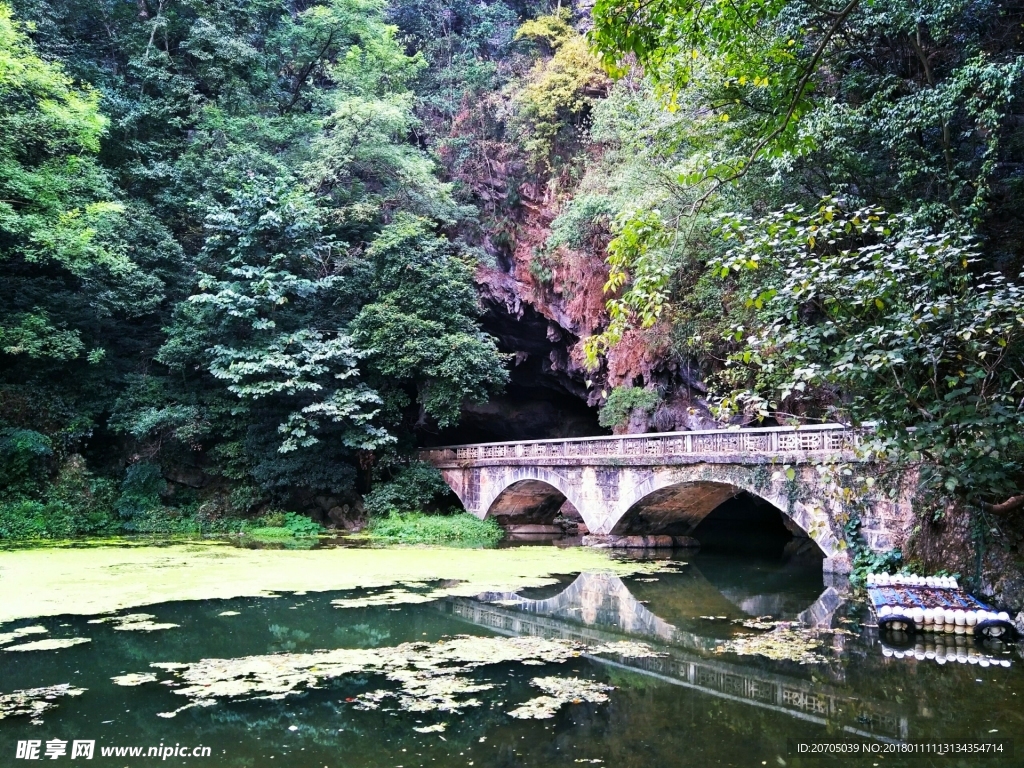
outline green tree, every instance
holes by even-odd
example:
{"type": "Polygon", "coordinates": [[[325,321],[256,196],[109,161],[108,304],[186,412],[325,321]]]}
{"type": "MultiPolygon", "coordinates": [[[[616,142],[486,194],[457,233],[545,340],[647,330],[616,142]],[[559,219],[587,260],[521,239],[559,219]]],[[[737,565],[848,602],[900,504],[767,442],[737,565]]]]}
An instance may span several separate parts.
{"type": "Polygon", "coordinates": [[[369,352],[368,363],[376,384],[394,412],[408,403],[410,389],[421,408],[420,420],[429,415],[442,427],[457,423],[463,402],[482,402],[503,386],[509,376],[493,339],[479,329],[480,308],[472,279],[471,263],[457,254],[449,242],[431,233],[424,219],[401,217],[385,228],[367,253],[374,266],[373,300],[364,307],[351,325],[357,343],[369,352]]]}
{"type": "Polygon", "coordinates": [[[748,384],[723,400],[724,409],[780,419],[809,403],[808,415],[876,424],[872,448],[881,459],[921,461],[922,485],[933,496],[965,499],[998,511],[1024,505],[1024,277],[1015,282],[984,268],[982,256],[971,239],[957,233],[937,233],[918,227],[911,216],[887,213],[878,207],[846,208],[832,199],[809,211],[794,206],[762,217],[734,216],[724,220],[723,235],[732,246],[719,266],[723,276],[746,270],[770,270],[773,286],[748,297],[753,325],[733,331],[744,345],[731,359],[733,381],[748,384]]]}

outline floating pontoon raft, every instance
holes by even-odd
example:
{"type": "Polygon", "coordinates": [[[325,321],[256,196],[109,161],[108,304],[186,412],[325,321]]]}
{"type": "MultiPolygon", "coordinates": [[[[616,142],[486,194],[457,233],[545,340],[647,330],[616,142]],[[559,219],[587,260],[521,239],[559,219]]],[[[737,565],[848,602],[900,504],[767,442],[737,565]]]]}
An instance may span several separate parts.
{"type": "Polygon", "coordinates": [[[992,638],[1011,640],[1016,634],[1016,630],[1007,612],[999,612],[960,589],[955,579],[948,577],[929,577],[880,574],[870,574],[867,579],[868,591],[876,616],[880,632],[931,632],[975,636],[983,639],[992,638]]]}

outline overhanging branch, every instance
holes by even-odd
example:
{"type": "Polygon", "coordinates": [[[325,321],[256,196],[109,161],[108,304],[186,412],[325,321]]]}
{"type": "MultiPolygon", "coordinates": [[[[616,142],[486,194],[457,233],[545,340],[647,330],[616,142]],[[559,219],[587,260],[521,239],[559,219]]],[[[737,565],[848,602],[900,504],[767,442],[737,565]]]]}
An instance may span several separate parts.
{"type": "Polygon", "coordinates": [[[1012,497],[1000,503],[995,504],[989,503],[982,503],[982,507],[985,511],[997,514],[1004,514],[1019,509],[1024,508],[1024,494],[1020,494],[1012,497]]]}

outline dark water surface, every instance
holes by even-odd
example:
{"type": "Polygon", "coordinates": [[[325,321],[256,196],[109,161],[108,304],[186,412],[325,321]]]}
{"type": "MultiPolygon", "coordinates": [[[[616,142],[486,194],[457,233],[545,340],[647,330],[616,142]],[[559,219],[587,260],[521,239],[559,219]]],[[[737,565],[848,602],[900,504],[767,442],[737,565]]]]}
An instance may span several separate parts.
{"type": "MultiPolygon", "coordinates": [[[[155,632],[117,631],[112,624],[88,624],[89,617],[53,617],[15,622],[0,631],[31,625],[47,626],[50,634],[23,638],[89,636],[93,642],[60,650],[0,654],[0,693],[67,683],[87,690],[81,696],[62,698],[33,725],[26,716],[0,720],[0,767],[32,764],[15,758],[18,740],[49,740],[96,740],[92,762],[64,755],[51,762],[108,766],[174,765],[318,768],[401,766],[711,766],[894,765],[927,766],[1024,765],[1024,671],[1017,646],[925,643],[900,650],[880,641],[861,604],[826,586],[815,561],[709,551],[655,575],[621,579],[605,574],[567,574],[557,585],[510,595],[441,598],[425,603],[338,608],[330,601],[388,591],[284,594],[279,597],[169,603],[140,609],[179,627],[155,632]],[[188,702],[168,685],[116,686],[111,677],[151,671],[150,664],[349,648],[385,648],[467,634],[483,637],[559,638],[588,645],[625,640],[647,643],[661,655],[637,657],[583,653],[560,663],[479,665],[467,676],[492,688],[457,697],[478,702],[456,711],[408,711],[387,700],[377,709],[359,709],[360,694],[395,686],[373,672],[342,675],[286,698],[225,701],[160,717],[188,702]],[[850,632],[824,636],[824,663],[808,664],[714,651],[729,637],[757,635],[734,621],[759,616],[798,620],[808,626],[843,628],[850,632]],[[845,742],[882,749],[897,742],[958,742],[1016,737],[1018,757],[901,757],[891,754],[817,761],[793,754],[792,742],[845,742]],[[614,686],[605,702],[566,703],[551,719],[514,719],[508,712],[542,694],[530,680],[550,676],[587,679],[614,686]],[[103,757],[102,746],[210,746],[211,757],[103,757]],[[444,731],[416,732],[442,723],[444,731]]],[[[415,585],[413,591],[428,591],[436,585],[415,585]]]]}

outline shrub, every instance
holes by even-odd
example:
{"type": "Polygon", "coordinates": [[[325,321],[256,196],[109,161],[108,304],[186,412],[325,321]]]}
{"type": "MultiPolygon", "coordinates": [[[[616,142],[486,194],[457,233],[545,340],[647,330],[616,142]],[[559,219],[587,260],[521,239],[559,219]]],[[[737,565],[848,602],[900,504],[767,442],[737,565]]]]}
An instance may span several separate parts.
{"type": "Polygon", "coordinates": [[[119,495],[116,488],[110,480],[94,476],[87,468],[82,456],[74,455],[65,463],[47,494],[47,508],[61,508],[63,513],[55,511],[55,516],[66,515],[69,520],[69,535],[119,533],[120,525],[113,507],[119,495]]]}
{"type": "Polygon", "coordinates": [[[0,539],[67,538],[95,532],[88,517],[81,514],[72,506],[60,501],[52,501],[46,503],[30,500],[18,500],[0,504],[0,539]]]}
{"type": "Polygon", "coordinates": [[[2,429],[0,433],[0,495],[17,498],[37,492],[48,475],[46,464],[53,454],[51,440],[41,433],[25,429],[2,429]]]}
{"type": "Polygon", "coordinates": [[[415,544],[440,544],[451,543],[475,546],[494,546],[505,534],[493,519],[481,520],[468,513],[460,513],[452,515],[429,515],[418,512],[396,513],[370,519],[367,531],[371,539],[392,543],[415,544]]]}
{"type": "Polygon", "coordinates": [[[661,400],[656,391],[635,387],[616,387],[609,395],[606,402],[601,408],[599,414],[599,425],[606,427],[617,427],[627,422],[632,412],[636,409],[641,409],[646,413],[652,412],[661,400]]]}
{"type": "Polygon", "coordinates": [[[245,528],[245,532],[253,536],[267,538],[314,537],[324,532],[323,526],[307,517],[294,512],[285,512],[276,510],[267,513],[256,520],[256,527],[245,528]]]}
{"type": "Polygon", "coordinates": [[[17,539],[40,538],[47,536],[46,522],[44,516],[45,507],[42,503],[28,500],[21,500],[0,504],[0,539],[17,539]]]}
{"type": "Polygon", "coordinates": [[[439,470],[432,466],[423,462],[415,461],[397,472],[391,480],[380,484],[365,497],[364,503],[367,514],[371,517],[382,517],[394,512],[410,512],[428,509],[451,508],[455,503],[454,494],[445,482],[439,470]]]}
{"type": "Polygon", "coordinates": [[[139,462],[129,466],[122,484],[121,494],[114,507],[122,521],[123,529],[128,532],[136,532],[146,530],[145,518],[158,510],[162,505],[160,494],[165,485],[159,466],[144,462],[139,462]]]}

